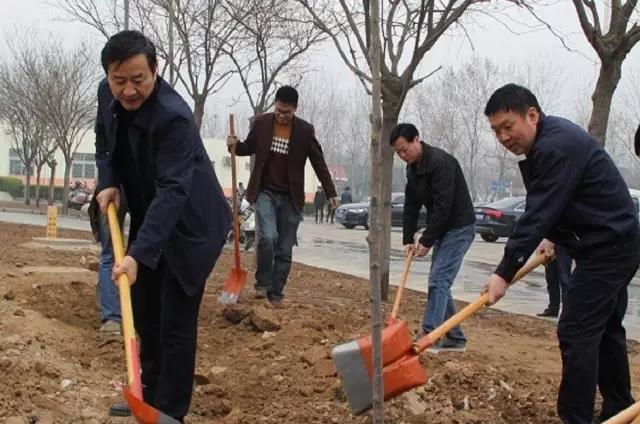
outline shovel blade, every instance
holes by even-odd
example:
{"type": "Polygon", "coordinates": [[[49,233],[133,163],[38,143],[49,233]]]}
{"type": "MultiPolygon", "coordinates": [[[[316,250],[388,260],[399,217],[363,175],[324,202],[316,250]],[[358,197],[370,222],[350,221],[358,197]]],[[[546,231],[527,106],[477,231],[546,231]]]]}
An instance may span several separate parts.
{"type": "Polygon", "coordinates": [[[180,424],[180,422],[174,418],[167,415],[149,405],[132,393],[130,387],[126,386],[123,390],[124,397],[130,409],[132,415],[139,424],[180,424]]]}
{"type": "Polygon", "coordinates": [[[237,303],[240,294],[247,280],[247,270],[232,268],[227,278],[222,292],[218,298],[218,301],[223,304],[232,304],[237,303]]]}

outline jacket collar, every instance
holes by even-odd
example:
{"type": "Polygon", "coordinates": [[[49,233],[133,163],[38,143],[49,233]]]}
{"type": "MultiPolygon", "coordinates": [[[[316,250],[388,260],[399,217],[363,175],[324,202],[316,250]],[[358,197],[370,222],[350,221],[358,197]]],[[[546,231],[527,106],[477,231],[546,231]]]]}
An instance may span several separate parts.
{"type": "Polygon", "coordinates": [[[422,155],[419,163],[411,164],[407,165],[408,170],[413,173],[417,175],[423,175],[427,173],[427,170],[429,158],[428,149],[429,151],[429,146],[425,142],[421,140],[420,142],[422,147],[422,155]]]}
{"type": "Polygon", "coordinates": [[[537,144],[539,139],[542,137],[544,124],[547,118],[545,114],[541,112],[540,114],[540,118],[536,128],[536,134],[534,139],[533,144],[528,154],[524,155],[528,158],[533,152],[537,144]]]}

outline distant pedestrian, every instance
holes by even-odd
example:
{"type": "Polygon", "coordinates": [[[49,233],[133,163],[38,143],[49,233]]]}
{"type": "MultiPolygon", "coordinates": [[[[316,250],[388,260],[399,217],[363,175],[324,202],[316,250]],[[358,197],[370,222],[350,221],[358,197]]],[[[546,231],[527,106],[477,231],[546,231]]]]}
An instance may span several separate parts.
{"type": "Polygon", "coordinates": [[[317,189],[314,196],[315,220],[316,223],[320,222],[321,224],[324,220],[324,210],[326,202],[326,197],[321,185],[318,185],[317,189]]]}
{"type": "Polygon", "coordinates": [[[343,190],[341,194],[341,204],[346,204],[353,203],[352,194],[349,186],[346,186],[343,190]]]}

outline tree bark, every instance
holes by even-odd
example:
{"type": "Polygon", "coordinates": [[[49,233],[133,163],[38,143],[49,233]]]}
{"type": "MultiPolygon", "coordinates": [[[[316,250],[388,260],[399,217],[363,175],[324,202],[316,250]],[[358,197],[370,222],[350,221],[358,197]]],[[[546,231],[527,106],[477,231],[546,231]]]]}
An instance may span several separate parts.
{"type": "Polygon", "coordinates": [[[37,167],[36,174],[36,188],[35,199],[37,208],[40,204],[40,191],[41,173],[42,167],[41,165],[37,167]]]}
{"type": "Polygon", "coordinates": [[[30,197],[31,176],[31,164],[30,164],[26,166],[26,167],[25,190],[24,201],[26,205],[30,205],[30,201],[31,195],[30,197]]]}
{"type": "Polygon", "coordinates": [[[384,301],[389,301],[390,265],[391,235],[391,196],[392,188],[393,158],[394,152],[391,146],[388,142],[391,132],[398,122],[398,116],[394,114],[390,116],[385,115],[382,123],[381,140],[381,160],[382,180],[382,204],[381,217],[383,231],[381,248],[383,260],[381,266],[381,296],[384,301]]]}
{"type": "Polygon", "coordinates": [[[199,95],[194,97],[194,121],[199,131],[200,131],[202,124],[205,109],[206,95],[199,95]]]}
{"type": "Polygon", "coordinates": [[[62,197],[62,206],[61,213],[67,216],[68,210],[69,188],[70,176],[72,164],[72,158],[70,157],[65,159],[64,181],[64,185],[62,197]]]}
{"type": "Polygon", "coordinates": [[[595,89],[592,95],[593,108],[588,127],[588,131],[600,144],[604,145],[606,138],[608,123],[613,95],[621,78],[622,61],[618,60],[614,60],[609,63],[602,63],[595,89]]]}
{"type": "Polygon", "coordinates": [[[372,331],[373,356],[372,417],[373,424],[384,424],[384,398],[382,350],[381,271],[385,256],[383,252],[384,242],[383,230],[384,226],[384,213],[379,204],[384,195],[384,178],[379,170],[383,163],[383,152],[381,140],[382,117],[381,92],[381,54],[382,50],[379,30],[380,26],[379,17],[380,7],[379,0],[370,0],[371,13],[370,17],[371,41],[369,52],[369,61],[372,77],[372,112],[371,119],[372,123],[371,140],[371,162],[372,170],[370,191],[371,199],[371,219],[368,239],[369,243],[369,261],[370,267],[372,331]]]}
{"type": "Polygon", "coordinates": [[[48,201],[48,205],[53,205],[54,203],[54,190],[55,176],[56,164],[55,162],[49,166],[51,171],[49,185],[48,201]]]}

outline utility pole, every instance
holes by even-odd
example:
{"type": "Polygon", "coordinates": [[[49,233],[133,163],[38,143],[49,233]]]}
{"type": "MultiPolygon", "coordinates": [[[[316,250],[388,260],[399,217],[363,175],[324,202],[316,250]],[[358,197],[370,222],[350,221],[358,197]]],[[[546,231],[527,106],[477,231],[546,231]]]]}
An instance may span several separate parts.
{"type": "Polygon", "coordinates": [[[129,18],[130,14],[129,9],[129,0],[124,0],[124,29],[127,30],[129,29],[129,18]]]}

